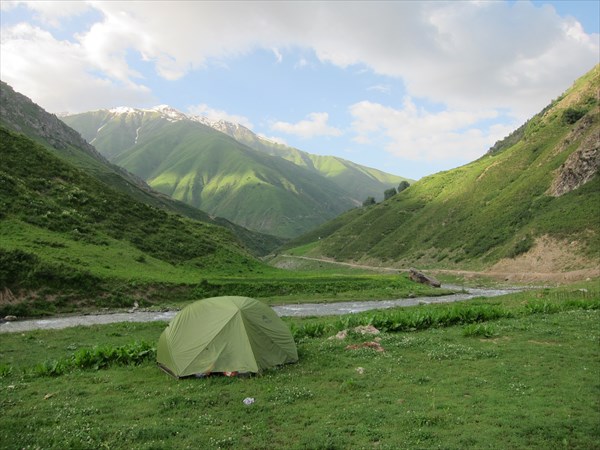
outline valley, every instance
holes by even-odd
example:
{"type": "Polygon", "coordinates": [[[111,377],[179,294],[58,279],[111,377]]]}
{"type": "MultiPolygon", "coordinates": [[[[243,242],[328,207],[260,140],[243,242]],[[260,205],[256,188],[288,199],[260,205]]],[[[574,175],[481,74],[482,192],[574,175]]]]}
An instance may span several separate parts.
{"type": "Polygon", "coordinates": [[[216,216],[223,217],[245,227],[261,232],[287,238],[295,237],[360,204],[368,197],[383,198],[384,191],[408,179],[366,167],[335,157],[313,155],[260,137],[241,125],[222,121],[212,122],[207,118],[185,114],[163,105],[150,109],[118,108],[60,117],[64,122],[78,131],[108,159],[143,179],[156,190],[216,216]]]}
{"type": "Polygon", "coordinates": [[[102,110],[58,119],[2,82],[0,129],[0,315],[7,319],[0,332],[0,441],[10,448],[267,448],[493,448],[492,442],[511,448],[598,448],[598,313],[600,309],[600,168],[599,65],[548,106],[474,162],[414,181],[370,169],[339,158],[327,159],[263,139],[241,126],[200,120],[168,108],[102,110]],[[249,295],[279,310],[297,346],[300,361],[246,377],[213,376],[175,381],[156,368],[156,342],[174,312],[201,298],[249,295]],[[406,274],[413,266],[445,283],[439,289],[413,280],[406,274]],[[75,324],[64,329],[26,329],[27,322],[75,324]],[[128,321],[142,315],[152,322],[128,321]],[[28,433],[13,432],[24,425],[28,433]]]}

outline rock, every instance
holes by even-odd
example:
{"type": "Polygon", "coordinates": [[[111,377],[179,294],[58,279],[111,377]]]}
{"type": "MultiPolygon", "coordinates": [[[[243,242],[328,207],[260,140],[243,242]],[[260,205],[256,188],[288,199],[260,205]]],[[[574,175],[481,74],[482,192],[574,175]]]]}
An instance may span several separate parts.
{"type": "MultiPolygon", "coordinates": [[[[551,196],[558,197],[574,190],[591,180],[597,173],[600,168],[600,140],[597,133],[590,133],[590,135],[582,142],[577,150],[570,154],[563,164],[555,172],[555,177],[550,187],[546,193],[551,196]]],[[[585,117],[580,124],[571,134],[575,133],[580,135],[588,128],[593,125],[593,119],[585,117]]],[[[573,140],[581,136],[576,136],[568,140],[567,145],[573,140]]]]}
{"type": "Polygon", "coordinates": [[[376,335],[380,333],[378,329],[371,325],[368,325],[364,326],[358,326],[353,329],[354,333],[359,333],[363,335],[368,334],[372,335],[376,335]]]}
{"type": "Polygon", "coordinates": [[[343,330],[339,332],[334,336],[332,336],[328,339],[333,339],[344,340],[347,336],[348,331],[347,330],[343,330]]]}
{"type": "Polygon", "coordinates": [[[17,317],[13,315],[8,315],[4,317],[4,320],[7,321],[16,321],[17,319],[17,317]]]}
{"type": "Polygon", "coordinates": [[[438,280],[433,277],[424,274],[424,273],[417,270],[412,267],[409,271],[409,278],[414,281],[422,284],[426,284],[435,287],[440,288],[441,284],[438,280]]]}

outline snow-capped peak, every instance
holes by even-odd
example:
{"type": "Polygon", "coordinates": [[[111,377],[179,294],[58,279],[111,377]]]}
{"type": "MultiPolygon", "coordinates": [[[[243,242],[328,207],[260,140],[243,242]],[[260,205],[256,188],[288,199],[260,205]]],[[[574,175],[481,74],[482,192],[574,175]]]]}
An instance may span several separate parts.
{"type": "Polygon", "coordinates": [[[193,121],[197,122],[210,127],[213,127],[214,122],[204,116],[193,115],[189,115],[188,118],[193,121]]]}
{"type": "Polygon", "coordinates": [[[117,114],[126,114],[135,113],[137,110],[133,108],[124,106],[120,106],[120,107],[113,108],[109,110],[109,112],[117,114]]]}
{"type": "Polygon", "coordinates": [[[184,120],[189,120],[200,123],[204,125],[226,134],[233,135],[250,131],[243,125],[221,119],[215,120],[205,116],[194,115],[190,114],[189,115],[177,110],[166,104],[161,104],[148,109],[138,109],[130,107],[118,107],[108,110],[112,113],[117,114],[131,114],[158,113],[164,118],[172,122],[184,120]]]}
{"type": "Polygon", "coordinates": [[[152,111],[159,112],[162,116],[170,120],[174,121],[188,119],[188,116],[181,112],[167,105],[159,105],[152,108],[149,110],[152,111]]]}

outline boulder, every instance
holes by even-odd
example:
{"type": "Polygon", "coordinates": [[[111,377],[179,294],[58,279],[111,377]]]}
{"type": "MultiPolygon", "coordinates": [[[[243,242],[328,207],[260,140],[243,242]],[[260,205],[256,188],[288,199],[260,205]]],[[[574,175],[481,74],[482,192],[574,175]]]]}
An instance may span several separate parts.
{"type": "Polygon", "coordinates": [[[413,268],[409,269],[409,278],[414,281],[420,283],[429,285],[435,287],[440,287],[441,283],[433,277],[424,274],[424,273],[413,268]]]}

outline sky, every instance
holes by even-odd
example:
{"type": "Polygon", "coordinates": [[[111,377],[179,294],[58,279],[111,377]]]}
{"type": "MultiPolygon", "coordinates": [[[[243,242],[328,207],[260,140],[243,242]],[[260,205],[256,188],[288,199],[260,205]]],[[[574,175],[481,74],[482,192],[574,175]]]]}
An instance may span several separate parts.
{"type": "Polygon", "coordinates": [[[148,108],[164,103],[185,113],[238,122],[258,134],[311,153],[338,156],[371,167],[413,179],[456,167],[482,156],[492,146],[563,93],[578,78],[600,63],[599,0],[533,1],[524,0],[432,1],[293,1],[165,1],[1,1],[0,78],[52,113],[74,113],[121,106],[148,108]]]}

